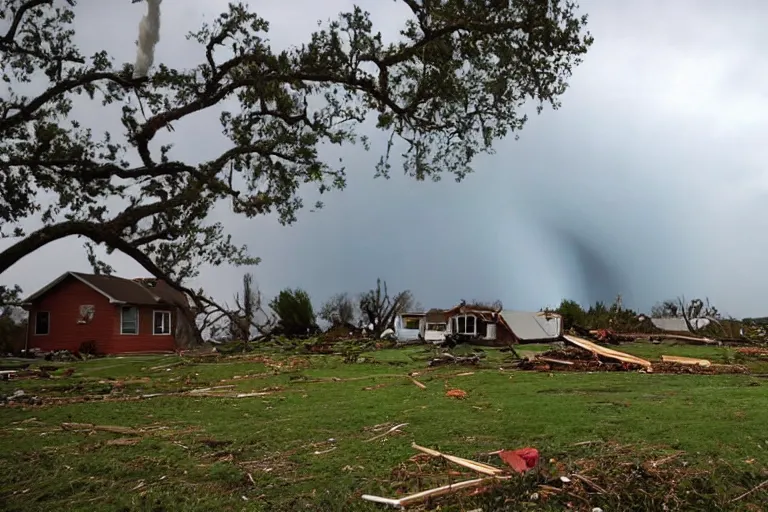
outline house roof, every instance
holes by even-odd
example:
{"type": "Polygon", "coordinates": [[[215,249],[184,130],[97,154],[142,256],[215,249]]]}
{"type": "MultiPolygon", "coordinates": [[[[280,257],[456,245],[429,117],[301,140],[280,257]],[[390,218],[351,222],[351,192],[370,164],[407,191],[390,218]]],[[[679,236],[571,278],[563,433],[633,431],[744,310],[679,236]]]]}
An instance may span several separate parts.
{"type": "Polygon", "coordinates": [[[561,333],[561,319],[560,315],[550,313],[550,321],[547,320],[544,312],[526,312],[507,310],[501,310],[500,315],[518,339],[525,341],[535,340],[556,339],[560,337],[561,333]]]}
{"type": "Polygon", "coordinates": [[[447,320],[446,311],[441,309],[431,309],[426,312],[426,323],[446,323],[447,320]]]}
{"type": "Polygon", "coordinates": [[[104,296],[112,303],[118,304],[149,305],[167,304],[188,307],[189,302],[185,295],[161,281],[154,281],[155,287],[150,287],[134,280],[113,276],[88,274],[76,272],[66,272],[41,289],[26,298],[25,302],[32,302],[43,296],[59,284],[68,278],[76,279],[104,296]]]}
{"type": "Polygon", "coordinates": [[[655,327],[661,330],[665,331],[690,332],[684,318],[670,317],[672,318],[652,318],[651,321],[655,327]]]}

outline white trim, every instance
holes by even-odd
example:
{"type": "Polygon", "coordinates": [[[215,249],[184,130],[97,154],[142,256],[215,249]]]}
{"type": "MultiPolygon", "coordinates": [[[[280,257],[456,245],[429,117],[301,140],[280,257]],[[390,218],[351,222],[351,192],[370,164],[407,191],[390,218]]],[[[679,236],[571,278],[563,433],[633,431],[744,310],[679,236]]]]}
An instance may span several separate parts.
{"type": "Polygon", "coordinates": [[[172,335],[172,318],[171,311],[167,310],[153,310],[152,321],[152,334],[159,336],[165,336],[172,335]],[[166,315],[168,319],[167,323],[168,331],[167,333],[159,333],[155,332],[155,315],[159,313],[166,315]]]}
{"type": "Polygon", "coordinates": [[[448,322],[447,328],[446,330],[451,334],[458,334],[471,335],[476,336],[478,333],[477,326],[478,328],[478,316],[471,314],[459,314],[451,317],[448,322]],[[455,320],[456,331],[458,331],[458,318],[464,318],[465,323],[465,327],[464,332],[454,332],[453,327],[455,320]],[[473,332],[467,332],[466,323],[466,319],[471,316],[474,320],[473,327],[474,325],[473,332]]]}
{"type": "Polygon", "coordinates": [[[120,306],[120,335],[139,335],[140,317],[140,308],[136,306],[120,306]],[[123,314],[125,308],[136,310],[136,315],[135,319],[136,325],[136,333],[129,333],[123,332],[123,314]]]}
{"type": "Polygon", "coordinates": [[[34,335],[37,336],[43,336],[50,335],[51,327],[50,322],[51,324],[51,318],[50,311],[36,311],[35,313],[34,324],[34,335]],[[46,333],[38,333],[37,330],[37,317],[40,313],[44,313],[48,315],[48,332],[46,333]]]}

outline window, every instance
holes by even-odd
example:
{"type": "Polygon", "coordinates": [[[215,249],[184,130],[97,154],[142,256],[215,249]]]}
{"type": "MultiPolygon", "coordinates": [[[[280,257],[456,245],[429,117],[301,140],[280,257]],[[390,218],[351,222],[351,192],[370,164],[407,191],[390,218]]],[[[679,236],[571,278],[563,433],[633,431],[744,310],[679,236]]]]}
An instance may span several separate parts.
{"type": "Polygon", "coordinates": [[[166,311],[154,311],[153,318],[153,334],[158,335],[167,335],[171,333],[171,316],[170,312],[166,311]]]}
{"type": "Polygon", "coordinates": [[[446,324],[440,323],[435,323],[433,324],[427,324],[426,329],[426,330],[444,332],[442,331],[446,331],[446,324]]]}
{"type": "Polygon", "coordinates": [[[420,327],[420,318],[418,317],[405,317],[404,319],[405,329],[419,329],[420,327]]]}
{"type": "Polygon", "coordinates": [[[473,316],[467,316],[466,319],[466,329],[467,333],[476,333],[476,318],[473,316]]]}
{"type": "Polygon", "coordinates": [[[49,312],[41,311],[37,311],[35,317],[35,335],[49,335],[50,314],[49,312]]]}
{"type": "Polygon", "coordinates": [[[473,335],[477,334],[476,325],[477,322],[475,317],[472,315],[463,315],[452,318],[452,330],[454,334],[462,334],[473,335]]]}
{"type": "Polygon", "coordinates": [[[139,315],[137,307],[121,307],[121,334],[138,334],[139,326],[139,315]]]}

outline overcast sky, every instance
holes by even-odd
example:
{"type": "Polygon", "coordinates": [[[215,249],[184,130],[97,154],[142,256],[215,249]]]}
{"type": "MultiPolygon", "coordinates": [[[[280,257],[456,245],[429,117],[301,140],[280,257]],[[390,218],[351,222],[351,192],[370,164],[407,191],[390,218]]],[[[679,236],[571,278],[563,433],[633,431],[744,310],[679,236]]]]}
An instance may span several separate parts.
{"type": "MultiPolygon", "coordinates": [[[[439,183],[419,183],[395,173],[390,181],[372,179],[384,135],[376,133],[370,154],[354,147],[342,150],[349,172],[349,188],[325,197],[326,207],[318,212],[303,211],[294,227],[281,227],[273,217],[250,220],[218,212],[239,242],[246,243],[263,261],[258,267],[205,269],[198,282],[220,300],[231,299],[245,270],[252,271],[263,293],[270,298],[285,286],[306,288],[317,306],[332,293],[370,289],[378,276],[388,281],[390,290],[411,289],[425,307],[446,307],[464,299],[502,300],[507,308],[535,310],[569,297],[585,303],[622,294],[625,304],[645,311],[657,300],[679,296],[708,296],[723,313],[741,316],[768,314],[764,290],[768,282],[765,269],[768,179],[764,169],[768,128],[768,64],[765,54],[764,21],[768,8],[757,2],[626,0],[582,0],[596,42],[574,75],[561,109],[533,116],[519,138],[497,142],[497,154],[476,160],[476,172],[459,185],[449,178],[439,183]]],[[[76,34],[85,54],[106,48],[118,62],[134,60],[137,25],[147,6],[127,0],[80,0],[76,34]]],[[[203,52],[182,36],[227,7],[224,0],[163,0],[161,36],[155,60],[179,68],[199,63],[203,52]]],[[[275,48],[303,42],[320,20],[352,7],[350,1],[262,0],[252,2],[272,24],[271,39],[275,48]]],[[[56,242],[23,260],[0,277],[0,283],[19,283],[29,294],[66,270],[90,270],[79,239],[56,242]]],[[[214,118],[174,126],[175,155],[195,162],[227,147],[214,118]]],[[[407,12],[393,1],[359,2],[371,11],[379,29],[391,38],[402,24],[407,12]]],[[[136,277],[146,273],[128,258],[116,254],[108,260],[121,276],[136,277]]],[[[102,129],[119,130],[119,120],[100,120],[96,107],[79,109],[79,115],[100,121],[102,129]]]]}

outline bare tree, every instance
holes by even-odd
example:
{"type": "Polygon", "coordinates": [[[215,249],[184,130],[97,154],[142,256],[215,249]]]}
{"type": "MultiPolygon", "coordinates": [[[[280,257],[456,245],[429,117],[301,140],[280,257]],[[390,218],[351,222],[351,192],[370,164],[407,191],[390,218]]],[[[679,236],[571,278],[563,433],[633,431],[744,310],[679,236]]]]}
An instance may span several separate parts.
{"type": "Polygon", "coordinates": [[[354,324],[357,314],[356,307],[353,300],[346,291],[335,295],[330,298],[323,304],[319,313],[319,317],[334,325],[354,324]]]}
{"type": "Polygon", "coordinates": [[[359,303],[360,310],[364,320],[373,326],[373,335],[378,336],[385,330],[393,325],[394,320],[397,315],[406,311],[413,307],[415,302],[411,293],[409,290],[403,291],[390,298],[388,291],[386,282],[378,278],[376,288],[364,293],[360,296],[359,303]]]}
{"type": "Polygon", "coordinates": [[[688,329],[692,332],[698,330],[699,326],[698,320],[705,319],[715,323],[720,324],[720,320],[721,316],[717,308],[712,305],[708,298],[702,299],[697,298],[687,301],[685,296],[680,296],[673,300],[665,300],[653,306],[651,310],[651,317],[656,318],[682,318],[685,322],[688,329]]]}
{"type": "Polygon", "coordinates": [[[253,275],[247,272],[243,277],[243,290],[234,295],[235,308],[231,309],[227,306],[222,307],[216,306],[207,308],[203,313],[201,323],[198,323],[201,331],[208,329],[212,337],[223,337],[229,340],[248,341],[268,335],[276,324],[276,317],[266,311],[263,307],[261,292],[253,282],[253,275]],[[256,337],[252,334],[256,331],[256,337]]]}

